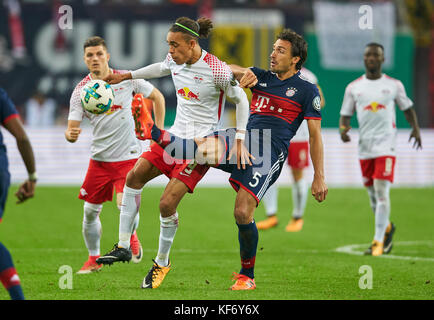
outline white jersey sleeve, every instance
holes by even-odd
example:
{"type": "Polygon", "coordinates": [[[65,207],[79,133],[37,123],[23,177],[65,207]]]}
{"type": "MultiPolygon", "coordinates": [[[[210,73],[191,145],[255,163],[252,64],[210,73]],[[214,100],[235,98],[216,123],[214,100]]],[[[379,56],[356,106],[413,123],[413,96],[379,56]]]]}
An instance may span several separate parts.
{"type": "Polygon", "coordinates": [[[160,62],[161,63],[155,63],[139,69],[132,71],[131,72],[132,79],[147,79],[158,78],[169,75],[170,74],[170,70],[166,69],[166,68],[165,64],[160,62]]]}
{"type": "Polygon", "coordinates": [[[132,80],[133,90],[135,93],[142,93],[145,98],[149,97],[149,96],[152,92],[154,88],[154,86],[149,82],[145,80],[141,79],[134,79],[132,80]]]}
{"type": "Polygon", "coordinates": [[[413,104],[412,100],[408,97],[406,93],[405,88],[400,80],[396,80],[397,90],[397,95],[396,93],[395,101],[398,106],[400,110],[404,111],[412,107],[414,105],[413,104]]]}
{"type": "Polygon", "coordinates": [[[342,116],[351,116],[354,114],[356,105],[352,92],[352,84],[350,83],[346,88],[340,112],[341,117],[342,116]]]}
{"type": "Polygon", "coordinates": [[[77,85],[74,89],[70,99],[70,106],[69,111],[68,120],[80,121],[81,122],[83,120],[85,113],[81,103],[81,90],[85,84],[89,81],[91,77],[87,76],[78,84],[77,85]]]}

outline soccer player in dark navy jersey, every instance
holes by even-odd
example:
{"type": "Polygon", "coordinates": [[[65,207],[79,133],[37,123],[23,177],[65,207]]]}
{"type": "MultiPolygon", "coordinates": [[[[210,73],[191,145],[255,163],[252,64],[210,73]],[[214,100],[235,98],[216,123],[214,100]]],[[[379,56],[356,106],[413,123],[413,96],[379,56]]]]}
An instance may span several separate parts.
{"type": "MultiPolygon", "coordinates": [[[[27,170],[29,174],[29,178],[21,185],[15,195],[18,199],[17,203],[21,203],[29,198],[33,197],[37,178],[35,170],[35,162],[32,148],[29,140],[24,130],[16,108],[7,94],[6,91],[0,88],[0,122],[16,139],[18,149],[21,155],[27,170]]],[[[0,280],[9,293],[12,300],[24,300],[24,296],[21,288],[20,281],[14,266],[11,255],[4,245],[0,241],[0,280]]],[[[0,130],[0,223],[2,219],[10,183],[10,175],[8,169],[8,160],[2,134],[0,130]]]]}
{"type": "Polygon", "coordinates": [[[196,163],[206,164],[231,173],[229,181],[237,192],[234,214],[239,231],[240,252],[242,269],[239,274],[235,274],[236,283],[230,288],[234,290],[248,290],[255,289],[254,270],[258,239],[258,233],[254,219],[254,211],[268,188],[277,180],[287,156],[290,141],[303,120],[307,118],[310,140],[310,152],[314,170],[314,177],[311,189],[312,194],[319,203],[325,200],[328,190],[324,180],[323,157],[323,147],[321,133],[321,101],[317,86],[301,77],[300,70],[307,56],[307,44],[301,36],[289,29],[285,29],[278,36],[271,53],[270,71],[253,68],[245,68],[234,65],[230,66],[241,87],[251,88],[253,94],[250,109],[250,115],[245,136],[234,129],[219,131],[208,137],[189,140],[176,137],[166,131],[158,129],[152,122],[151,115],[146,127],[149,132],[145,134],[161,145],[170,156],[186,159],[195,159],[196,163]],[[239,144],[241,139],[245,139],[244,143],[235,147],[230,143],[235,140],[239,144]],[[239,155],[232,162],[234,151],[239,155]],[[233,139],[234,134],[238,139],[233,139]]]}

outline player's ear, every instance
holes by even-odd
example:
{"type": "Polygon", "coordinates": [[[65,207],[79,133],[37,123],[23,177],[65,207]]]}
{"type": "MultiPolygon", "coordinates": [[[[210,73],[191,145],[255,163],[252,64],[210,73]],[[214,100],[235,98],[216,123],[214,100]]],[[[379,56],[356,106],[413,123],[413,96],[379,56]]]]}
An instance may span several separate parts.
{"type": "Polygon", "coordinates": [[[296,56],[292,58],[293,65],[294,63],[295,65],[299,62],[301,58],[298,56],[296,56]]]}
{"type": "Polygon", "coordinates": [[[107,51],[107,61],[111,60],[110,59],[110,55],[107,51]]]}

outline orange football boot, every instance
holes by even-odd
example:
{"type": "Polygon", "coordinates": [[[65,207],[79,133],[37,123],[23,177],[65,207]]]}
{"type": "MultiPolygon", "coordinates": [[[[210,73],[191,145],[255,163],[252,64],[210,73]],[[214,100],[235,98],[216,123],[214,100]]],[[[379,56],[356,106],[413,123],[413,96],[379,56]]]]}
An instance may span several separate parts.
{"type": "Polygon", "coordinates": [[[253,290],[257,287],[256,286],[254,279],[252,279],[244,275],[240,274],[238,274],[234,272],[233,275],[233,279],[231,280],[236,280],[235,284],[230,287],[230,290],[253,290]]]}
{"type": "Polygon", "coordinates": [[[297,232],[301,230],[304,222],[302,218],[291,218],[290,222],[288,224],[285,229],[288,232],[297,232]]]}
{"type": "Polygon", "coordinates": [[[152,101],[148,99],[144,98],[143,94],[136,94],[133,98],[131,109],[132,109],[132,113],[134,120],[136,137],[140,140],[144,140],[151,139],[151,131],[154,124],[151,113],[152,113],[152,101]]]}
{"type": "Polygon", "coordinates": [[[258,230],[264,230],[272,228],[276,226],[277,226],[278,222],[277,216],[273,215],[261,221],[256,224],[258,230]]]}

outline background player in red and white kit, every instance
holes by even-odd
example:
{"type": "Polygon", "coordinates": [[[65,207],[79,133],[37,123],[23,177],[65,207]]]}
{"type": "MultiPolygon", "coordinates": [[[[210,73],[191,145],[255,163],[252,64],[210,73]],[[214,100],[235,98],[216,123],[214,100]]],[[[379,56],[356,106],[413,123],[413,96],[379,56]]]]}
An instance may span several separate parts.
{"type": "Polygon", "coordinates": [[[392,238],[396,226],[390,222],[390,187],[393,182],[396,157],[396,140],[397,132],[396,123],[395,102],[404,114],[412,129],[409,140],[415,139],[413,146],[417,149],[422,147],[419,127],[415,111],[412,107],[413,103],[407,96],[402,82],[382,73],[382,64],[384,60],[384,49],[382,45],[377,43],[371,43],[366,46],[364,53],[365,74],[352,82],[346,88],[340,113],[341,117],[339,123],[342,142],[350,142],[349,132],[351,116],[356,112],[359,126],[359,136],[358,151],[364,184],[368,192],[372,209],[375,215],[375,234],[372,244],[365,254],[376,256],[390,252],[392,248],[392,238]]]}
{"type": "MultiPolygon", "coordinates": [[[[296,134],[291,140],[288,152],[288,165],[290,166],[293,179],[292,190],[292,196],[293,206],[292,217],[285,229],[287,232],[296,232],[301,230],[303,225],[303,217],[306,205],[308,193],[308,184],[303,175],[303,170],[309,166],[309,134],[307,122],[303,120],[296,134]]],[[[278,208],[278,186],[275,182],[267,191],[262,200],[264,205],[267,219],[257,222],[257,226],[258,230],[265,230],[277,226],[278,222],[277,214],[278,208]]],[[[302,67],[300,71],[301,76],[307,80],[317,85],[321,99],[321,109],[325,104],[325,100],[317,78],[310,70],[302,67]]],[[[296,93],[294,88],[289,88],[289,95],[295,95],[296,93]]]]}
{"type": "MultiPolygon", "coordinates": [[[[177,94],[177,106],[175,122],[169,131],[183,138],[202,137],[218,129],[225,102],[226,95],[236,104],[237,126],[240,134],[245,131],[249,112],[249,104],[246,94],[237,84],[229,67],[217,58],[200,47],[198,38],[207,38],[213,26],[212,21],[206,18],[200,18],[196,21],[186,17],[180,17],[171,27],[167,35],[167,42],[169,46],[169,52],[165,60],[123,75],[112,75],[104,80],[110,83],[117,83],[124,80],[141,78],[147,79],[171,75],[177,94]]],[[[152,267],[143,281],[142,288],[157,288],[171,268],[169,254],[178,226],[178,204],[187,192],[192,193],[196,185],[210,168],[206,165],[200,165],[193,161],[176,161],[157,143],[153,143],[148,150],[144,152],[133,169],[128,173],[122,203],[119,232],[119,242],[110,252],[98,259],[98,263],[109,264],[120,261],[129,261],[131,254],[129,249],[130,243],[131,225],[137,215],[137,207],[136,198],[140,198],[144,185],[154,178],[164,173],[170,180],[166,187],[160,200],[160,226],[159,249],[152,267]]]]}
{"type": "MultiPolygon", "coordinates": [[[[117,194],[117,204],[120,208],[126,174],[133,167],[141,153],[141,146],[134,132],[135,128],[131,107],[133,100],[133,94],[141,94],[154,102],[154,111],[157,125],[164,128],[165,102],[162,93],[146,80],[132,80],[112,86],[115,94],[114,103],[110,111],[101,115],[90,114],[82,106],[80,100],[80,93],[83,86],[91,80],[104,78],[109,74],[118,74],[126,71],[112,70],[108,64],[110,57],[104,39],[97,37],[91,37],[84,42],[84,61],[90,72],[75,88],[71,96],[68,120],[68,126],[65,132],[66,140],[73,143],[77,140],[81,132],[80,124],[85,116],[89,119],[93,129],[93,135],[91,149],[91,158],[85,180],[80,190],[79,198],[84,200],[83,237],[90,256],[78,273],[89,273],[103,267],[94,261],[100,256],[101,223],[99,217],[103,202],[112,201],[114,188],[117,194]]],[[[134,243],[134,262],[139,262],[142,257],[142,249],[135,230],[138,223],[138,218],[133,228],[132,243],[134,243]]]]}

